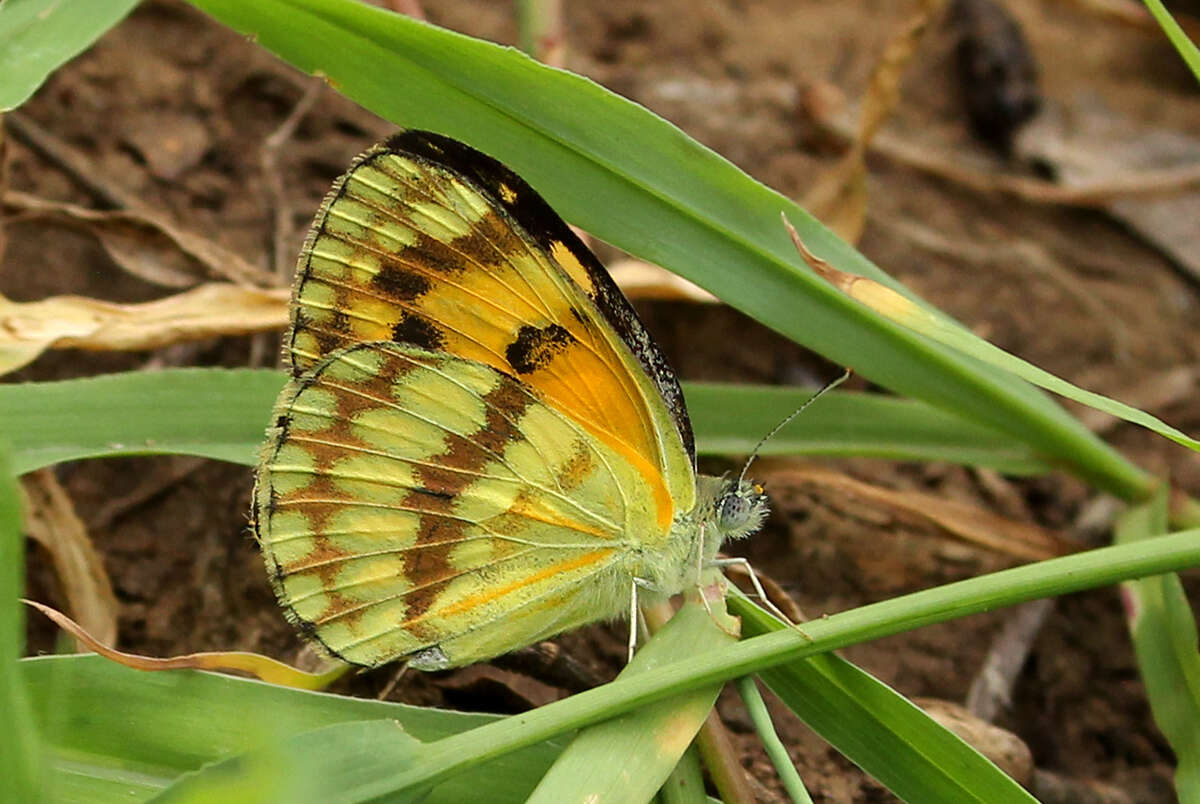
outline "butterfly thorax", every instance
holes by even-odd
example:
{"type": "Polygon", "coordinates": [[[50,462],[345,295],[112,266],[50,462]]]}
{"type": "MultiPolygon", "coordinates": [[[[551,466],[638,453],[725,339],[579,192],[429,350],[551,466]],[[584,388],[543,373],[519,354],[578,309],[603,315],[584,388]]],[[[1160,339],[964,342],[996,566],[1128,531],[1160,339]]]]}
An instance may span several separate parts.
{"type": "Polygon", "coordinates": [[[645,565],[645,580],[650,581],[654,588],[665,594],[674,594],[695,583],[701,569],[712,564],[725,541],[744,538],[759,530],[768,513],[769,501],[760,485],[739,478],[698,475],[696,479],[696,505],[689,511],[676,516],[668,543],[669,557],[664,561],[662,555],[657,556],[653,565],[645,565]]]}

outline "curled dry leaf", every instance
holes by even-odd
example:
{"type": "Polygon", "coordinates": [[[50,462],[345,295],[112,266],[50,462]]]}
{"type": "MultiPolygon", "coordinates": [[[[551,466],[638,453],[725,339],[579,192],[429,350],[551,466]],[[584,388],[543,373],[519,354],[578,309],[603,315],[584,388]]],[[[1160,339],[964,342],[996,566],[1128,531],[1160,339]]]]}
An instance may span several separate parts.
{"type": "Polygon", "coordinates": [[[695,301],[709,303],[720,302],[715,296],[691,282],[656,265],[635,259],[624,259],[616,261],[609,266],[609,272],[627,297],[634,299],[672,300],[695,301]]]}
{"type": "Polygon", "coordinates": [[[83,523],[76,513],[72,501],[50,469],[42,469],[22,477],[21,489],[24,497],[25,527],[30,537],[47,550],[73,616],[100,641],[110,644],[116,640],[118,604],[101,557],[95,548],[83,523]]]}
{"type": "Polygon", "coordinates": [[[198,669],[223,672],[242,672],[271,683],[302,689],[322,690],[350,669],[351,665],[341,662],[321,673],[307,673],[266,656],[244,651],[202,652],[167,658],[150,657],[119,651],[98,640],[81,626],[53,608],[31,600],[21,601],[40,612],[91,650],[110,660],[131,668],[146,671],[155,671],[177,669],[198,669]]]}
{"type": "Polygon", "coordinates": [[[1019,559],[1042,560],[1074,552],[1078,547],[1070,541],[1034,524],[1006,518],[967,504],[947,500],[935,495],[909,491],[898,491],[871,485],[831,470],[800,465],[780,459],[762,459],[760,474],[770,473],[773,482],[817,489],[834,504],[883,512],[898,520],[931,526],[964,542],[1019,559]]]}
{"type": "Polygon", "coordinates": [[[1010,706],[1017,681],[1032,649],[1034,641],[1054,608],[1054,598],[1046,598],[1025,603],[1006,612],[1005,623],[1000,633],[993,641],[968,691],[966,702],[967,709],[977,717],[990,722],[1010,706]]]}
{"type": "Polygon", "coordinates": [[[235,252],[199,235],[181,228],[157,213],[131,210],[100,211],[69,203],[46,200],[24,192],[9,190],[2,195],[5,211],[20,213],[27,217],[47,218],[88,231],[95,235],[112,259],[126,271],[149,282],[167,287],[180,288],[195,285],[207,275],[246,285],[272,286],[278,283],[270,273],[251,264],[235,252]]]}
{"type": "Polygon", "coordinates": [[[61,296],[28,303],[11,302],[0,295],[0,374],[12,371],[30,362],[48,348],[75,348],[91,350],[146,350],[182,341],[221,335],[238,335],[280,329],[286,324],[289,290],[282,288],[266,290],[223,283],[210,283],[167,298],[140,304],[119,304],[80,296],[61,296]]]}

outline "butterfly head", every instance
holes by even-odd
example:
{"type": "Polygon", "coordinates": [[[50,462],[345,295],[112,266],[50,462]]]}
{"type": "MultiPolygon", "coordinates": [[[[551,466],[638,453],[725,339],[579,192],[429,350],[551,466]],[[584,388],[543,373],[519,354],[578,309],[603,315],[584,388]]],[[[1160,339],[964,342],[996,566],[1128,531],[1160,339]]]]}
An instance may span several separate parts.
{"type": "Polygon", "coordinates": [[[720,537],[721,541],[744,538],[760,529],[769,511],[769,501],[761,485],[742,479],[725,478],[720,492],[715,502],[713,513],[712,522],[720,537]]]}

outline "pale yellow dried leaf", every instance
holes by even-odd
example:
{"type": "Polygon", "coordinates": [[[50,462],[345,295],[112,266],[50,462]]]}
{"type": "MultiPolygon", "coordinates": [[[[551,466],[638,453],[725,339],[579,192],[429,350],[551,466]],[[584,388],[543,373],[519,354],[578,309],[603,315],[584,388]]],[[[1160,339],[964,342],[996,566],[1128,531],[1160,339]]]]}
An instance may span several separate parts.
{"type": "Polygon", "coordinates": [[[90,538],[85,525],[76,513],[72,501],[50,469],[42,469],[24,476],[21,485],[24,501],[25,531],[48,552],[72,616],[89,632],[102,642],[110,644],[116,640],[118,604],[102,560],[90,538]]]}
{"type": "Polygon", "coordinates": [[[222,335],[240,335],[281,329],[286,325],[289,290],[283,288],[267,290],[224,283],[211,283],[165,298],[140,304],[122,304],[77,296],[59,296],[33,302],[13,302],[0,296],[0,374],[10,372],[28,363],[48,348],[74,348],[90,350],[141,350],[157,348],[178,342],[222,335]]]}
{"type": "Polygon", "coordinates": [[[269,657],[244,651],[201,652],[166,658],[151,657],[119,651],[99,640],[85,629],[57,610],[32,600],[21,601],[40,612],[89,649],[110,660],[128,667],[144,671],[155,671],[179,669],[196,669],[224,672],[247,673],[266,682],[300,689],[321,690],[351,669],[352,665],[335,660],[328,669],[320,673],[310,673],[299,670],[269,657]]]}
{"type": "Polygon", "coordinates": [[[715,303],[719,301],[715,296],[689,281],[661,267],[644,261],[633,259],[622,259],[614,262],[608,266],[610,274],[626,296],[633,299],[672,300],[695,301],[707,303],[715,303]]]}

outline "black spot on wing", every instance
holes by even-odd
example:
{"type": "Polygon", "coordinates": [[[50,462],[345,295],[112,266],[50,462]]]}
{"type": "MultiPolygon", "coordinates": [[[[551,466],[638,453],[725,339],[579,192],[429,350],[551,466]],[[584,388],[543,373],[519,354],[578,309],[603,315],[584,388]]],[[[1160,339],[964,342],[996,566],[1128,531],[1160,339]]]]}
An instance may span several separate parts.
{"type": "Polygon", "coordinates": [[[510,366],[521,375],[528,374],[546,365],[558,354],[577,341],[574,336],[559,324],[550,324],[543,328],[539,328],[529,325],[522,326],[518,332],[517,338],[506,347],[506,358],[510,366]]]}
{"type": "Polygon", "coordinates": [[[420,273],[398,265],[384,263],[371,280],[371,285],[388,296],[403,301],[413,301],[428,292],[431,286],[429,279],[420,273]]]}
{"type": "Polygon", "coordinates": [[[412,314],[404,314],[394,326],[392,332],[392,340],[396,342],[414,345],[432,351],[437,351],[442,347],[444,340],[443,334],[433,322],[421,316],[412,314]]]}
{"type": "Polygon", "coordinates": [[[565,223],[529,184],[500,162],[454,139],[423,130],[403,130],[388,138],[380,147],[424,159],[453,171],[480,189],[493,204],[502,209],[547,252],[556,241],[566,246],[587,272],[595,288],[590,297],[603,317],[628,347],[658,390],[672,416],[688,454],[694,457],[694,439],[683,396],[677,379],[660,350],[650,337],[634,310],[600,262],[565,223]]]}

